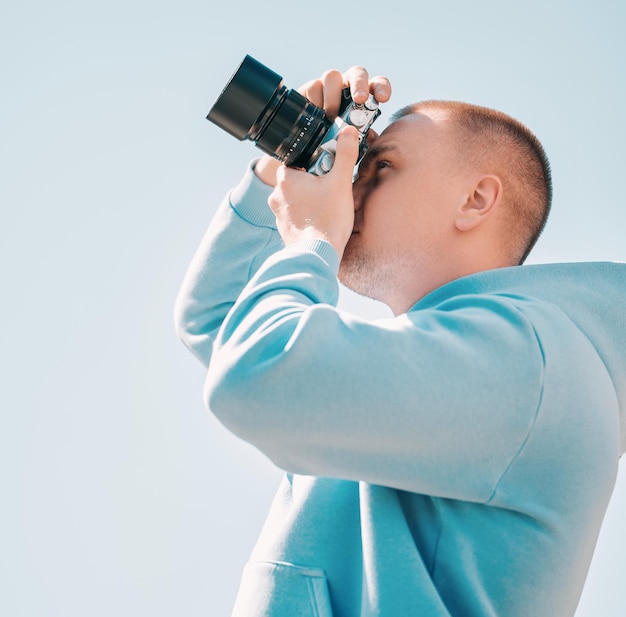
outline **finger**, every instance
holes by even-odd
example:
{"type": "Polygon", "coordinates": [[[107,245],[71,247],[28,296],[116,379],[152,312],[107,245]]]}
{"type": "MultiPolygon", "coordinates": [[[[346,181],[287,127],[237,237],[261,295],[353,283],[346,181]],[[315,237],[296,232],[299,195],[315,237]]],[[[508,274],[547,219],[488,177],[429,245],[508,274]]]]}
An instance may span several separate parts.
{"type": "Polygon", "coordinates": [[[345,85],[350,87],[351,96],[354,102],[358,103],[362,103],[366,101],[369,95],[369,80],[367,70],[361,66],[353,66],[344,73],[343,77],[343,81],[345,85]]]}
{"type": "Polygon", "coordinates": [[[285,201],[284,193],[285,173],[288,169],[283,165],[281,165],[276,172],[276,184],[268,199],[268,204],[275,215],[278,215],[285,201]]]}
{"type": "Polygon", "coordinates": [[[281,165],[276,173],[276,186],[274,192],[276,201],[276,196],[280,196],[282,203],[287,203],[293,194],[293,187],[298,185],[296,183],[299,175],[308,173],[303,169],[281,165]]]}
{"type": "Polygon", "coordinates": [[[389,79],[384,76],[374,76],[369,83],[369,92],[374,95],[375,99],[379,102],[385,103],[390,99],[392,91],[391,85],[389,79]]]}
{"type": "Polygon", "coordinates": [[[332,120],[338,115],[341,101],[341,94],[343,87],[343,76],[338,70],[329,70],[324,73],[321,79],[323,87],[323,106],[327,116],[332,120]]]}
{"type": "Polygon", "coordinates": [[[276,186],[268,198],[267,202],[270,208],[276,216],[278,212],[281,204],[281,199],[276,186]]]}
{"type": "Polygon", "coordinates": [[[344,176],[350,179],[350,184],[352,181],[352,177],[358,156],[359,152],[358,132],[354,126],[346,126],[339,134],[337,140],[336,151],[332,169],[329,173],[338,176],[344,176]]]}
{"type": "Polygon", "coordinates": [[[277,185],[281,184],[285,181],[285,177],[287,172],[289,168],[285,165],[281,165],[277,168],[276,173],[276,179],[277,185]]]}
{"type": "Polygon", "coordinates": [[[370,128],[367,133],[366,138],[365,136],[366,142],[366,152],[372,145],[379,136],[377,132],[370,128]]]}
{"type": "Polygon", "coordinates": [[[315,105],[322,108],[324,104],[324,88],[321,79],[315,79],[307,82],[298,88],[299,92],[315,105]]]}

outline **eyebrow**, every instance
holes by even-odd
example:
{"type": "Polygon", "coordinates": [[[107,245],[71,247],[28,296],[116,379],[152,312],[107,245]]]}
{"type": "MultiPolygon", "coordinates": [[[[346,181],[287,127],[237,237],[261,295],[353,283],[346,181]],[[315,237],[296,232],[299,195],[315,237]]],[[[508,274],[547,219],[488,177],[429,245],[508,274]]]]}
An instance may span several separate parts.
{"type": "Polygon", "coordinates": [[[381,154],[387,152],[394,151],[398,151],[399,149],[398,147],[392,144],[386,145],[378,145],[374,144],[372,147],[368,148],[367,152],[367,156],[371,158],[373,157],[377,157],[381,154]]]}

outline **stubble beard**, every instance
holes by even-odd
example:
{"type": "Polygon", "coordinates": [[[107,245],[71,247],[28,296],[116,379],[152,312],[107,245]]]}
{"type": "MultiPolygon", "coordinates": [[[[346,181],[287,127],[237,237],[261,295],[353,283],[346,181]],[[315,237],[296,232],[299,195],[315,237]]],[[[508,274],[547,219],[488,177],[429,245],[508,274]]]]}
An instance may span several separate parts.
{"type": "Polygon", "coordinates": [[[338,277],[341,283],[354,292],[369,298],[383,302],[393,292],[395,276],[397,275],[397,259],[392,256],[383,257],[374,254],[359,246],[358,234],[350,239],[344,251],[339,270],[338,277]]]}

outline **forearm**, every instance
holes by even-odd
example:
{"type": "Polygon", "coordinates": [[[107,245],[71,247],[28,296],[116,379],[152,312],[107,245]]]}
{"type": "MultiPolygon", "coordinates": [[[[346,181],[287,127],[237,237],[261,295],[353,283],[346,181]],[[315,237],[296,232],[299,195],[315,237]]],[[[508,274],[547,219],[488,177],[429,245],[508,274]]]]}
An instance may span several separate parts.
{"type": "Polygon", "coordinates": [[[209,362],[214,339],[225,317],[249,279],[268,256],[283,246],[274,226],[275,219],[266,202],[272,189],[261,182],[249,168],[240,184],[232,190],[219,207],[188,269],[175,304],[175,326],[180,339],[206,366],[209,362]]]}

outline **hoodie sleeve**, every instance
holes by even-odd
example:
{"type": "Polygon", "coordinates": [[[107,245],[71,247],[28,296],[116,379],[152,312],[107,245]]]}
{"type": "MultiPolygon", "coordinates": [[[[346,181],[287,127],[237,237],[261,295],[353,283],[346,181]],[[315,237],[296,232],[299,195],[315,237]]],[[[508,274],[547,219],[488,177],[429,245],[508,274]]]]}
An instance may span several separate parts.
{"type": "Polygon", "coordinates": [[[282,242],[275,226],[275,218],[267,203],[272,189],[257,178],[250,166],[238,186],[233,189],[220,205],[188,269],[175,303],[174,312],[175,328],[180,339],[200,360],[204,365],[208,366],[217,332],[229,310],[252,275],[269,255],[283,247],[282,242]]]}
{"type": "Polygon", "coordinates": [[[496,296],[453,298],[433,308],[412,311],[394,319],[366,322],[337,309],[337,258],[330,246],[321,241],[318,246],[286,247],[268,258],[240,295],[220,329],[205,385],[205,398],[210,409],[227,428],[262,451],[280,467],[292,473],[361,481],[437,496],[485,502],[491,498],[502,475],[522,449],[534,424],[541,400],[543,373],[543,354],[532,325],[510,300],[496,296]]]}

